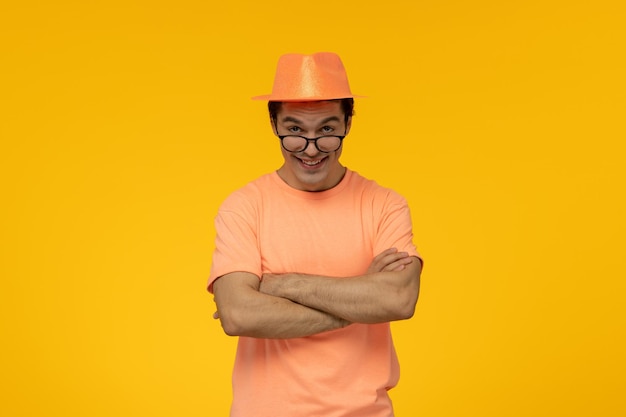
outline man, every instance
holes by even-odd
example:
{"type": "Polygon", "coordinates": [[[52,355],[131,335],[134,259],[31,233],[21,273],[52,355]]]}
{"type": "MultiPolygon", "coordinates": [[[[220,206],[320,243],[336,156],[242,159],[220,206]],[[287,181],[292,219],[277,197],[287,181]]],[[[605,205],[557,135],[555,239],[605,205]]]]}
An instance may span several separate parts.
{"type": "Polygon", "coordinates": [[[208,290],[214,293],[222,327],[228,335],[240,336],[233,374],[232,417],[342,417],[389,417],[394,413],[387,391],[397,384],[399,369],[390,331],[389,321],[407,319],[413,315],[419,292],[421,260],[414,246],[409,208],[401,196],[346,168],[340,162],[344,139],[350,131],[354,100],[341,59],[331,52],[310,55],[290,54],[281,57],[278,64],[272,94],[254,98],[268,101],[272,127],[285,162],[277,171],[263,176],[230,195],[221,206],[215,221],[217,236],[208,290]]]}

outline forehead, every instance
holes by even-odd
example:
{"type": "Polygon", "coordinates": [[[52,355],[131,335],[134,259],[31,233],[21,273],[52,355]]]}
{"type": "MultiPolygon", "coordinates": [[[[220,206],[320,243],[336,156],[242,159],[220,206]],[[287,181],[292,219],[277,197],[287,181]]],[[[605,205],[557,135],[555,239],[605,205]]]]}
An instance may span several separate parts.
{"type": "Polygon", "coordinates": [[[327,118],[331,116],[335,116],[339,118],[343,118],[343,110],[342,110],[340,101],[313,101],[309,102],[283,102],[280,107],[277,113],[277,116],[279,120],[289,117],[310,121],[320,118],[327,118]]]}

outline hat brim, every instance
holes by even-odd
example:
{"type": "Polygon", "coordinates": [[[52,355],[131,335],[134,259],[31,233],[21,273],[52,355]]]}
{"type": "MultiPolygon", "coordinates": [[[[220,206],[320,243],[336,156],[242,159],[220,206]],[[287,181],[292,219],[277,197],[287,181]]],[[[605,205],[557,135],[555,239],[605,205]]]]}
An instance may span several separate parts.
{"type": "Polygon", "coordinates": [[[292,97],[285,97],[270,95],[263,95],[251,97],[252,100],[274,101],[285,102],[298,102],[319,101],[338,100],[346,98],[365,98],[368,96],[356,95],[350,95],[338,97],[321,96],[307,97],[300,97],[296,98],[292,97]]]}

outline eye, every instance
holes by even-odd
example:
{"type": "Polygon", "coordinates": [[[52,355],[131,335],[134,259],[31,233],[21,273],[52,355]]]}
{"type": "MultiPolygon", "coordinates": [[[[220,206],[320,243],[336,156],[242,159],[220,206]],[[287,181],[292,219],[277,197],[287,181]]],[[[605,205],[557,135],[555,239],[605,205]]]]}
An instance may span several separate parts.
{"type": "Polygon", "coordinates": [[[321,129],[322,132],[326,134],[331,133],[334,131],[334,128],[330,126],[323,126],[321,129]]]}
{"type": "Polygon", "coordinates": [[[298,133],[302,132],[302,131],[299,126],[292,126],[287,129],[292,133],[298,133]]]}

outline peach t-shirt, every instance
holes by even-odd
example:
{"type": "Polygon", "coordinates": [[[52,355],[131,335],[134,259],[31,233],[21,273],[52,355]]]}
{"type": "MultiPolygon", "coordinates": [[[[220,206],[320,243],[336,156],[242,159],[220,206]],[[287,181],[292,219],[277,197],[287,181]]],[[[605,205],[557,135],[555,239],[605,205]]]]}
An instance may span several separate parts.
{"type": "MultiPolygon", "coordinates": [[[[405,199],[390,189],[384,188],[348,169],[346,175],[336,187],[322,192],[307,192],[294,189],[283,182],[275,172],[263,176],[230,195],[221,206],[215,221],[217,237],[209,283],[210,291],[214,280],[230,272],[245,271],[261,277],[263,273],[281,273],[294,272],[339,277],[357,276],[365,273],[374,256],[391,247],[419,257],[414,245],[410,213],[405,199]]],[[[232,417],[349,417],[388,417],[394,414],[387,391],[396,385],[399,377],[399,367],[391,336],[389,323],[373,324],[353,324],[344,328],[302,338],[284,339],[263,339],[240,337],[233,374],[233,392],[232,417]]]]}

